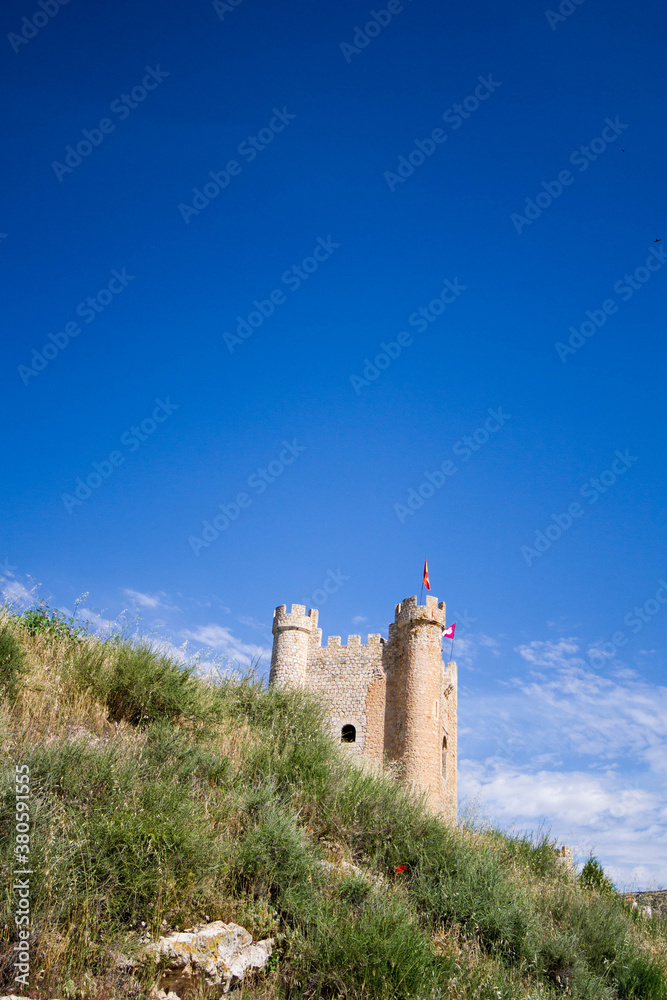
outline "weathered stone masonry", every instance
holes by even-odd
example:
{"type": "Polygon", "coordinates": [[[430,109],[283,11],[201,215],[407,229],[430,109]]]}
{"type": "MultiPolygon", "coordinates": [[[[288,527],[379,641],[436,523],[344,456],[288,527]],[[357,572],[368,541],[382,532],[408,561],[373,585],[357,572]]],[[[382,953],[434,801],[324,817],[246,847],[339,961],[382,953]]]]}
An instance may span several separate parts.
{"type": "Polygon", "coordinates": [[[303,687],[319,695],[327,706],[331,733],[351,753],[379,767],[388,761],[417,788],[426,791],[430,806],[454,822],[456,815],[457,715],[457,663],[444,664],[441,649],[446,607],[430,595],[422,607],[413,596],[396,605],[395,622],[389,625],[388,639],[369,634],[367,644],[362,644],[360,635],[350,635],[344,647],[339,636],[331,636],[322,647],[322,631],[318,627],[318,611],[294,604],[288,613],[284,604],[275,610],[273,626],[274,640],[269,683],[285,687],[303,687]]]}

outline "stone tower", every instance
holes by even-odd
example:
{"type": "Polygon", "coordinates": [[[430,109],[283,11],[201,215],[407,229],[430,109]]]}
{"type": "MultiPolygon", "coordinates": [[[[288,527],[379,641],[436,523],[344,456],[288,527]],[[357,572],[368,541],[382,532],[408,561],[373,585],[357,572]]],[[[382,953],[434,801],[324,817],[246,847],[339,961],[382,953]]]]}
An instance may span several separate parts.
{"type": "Polygon", "coordinates": [[[307,616],[305,605],[292,605],[292,610],[288,613],[284,605],[277,608],[274,614],[273,629],[274,638],[270,671],[269,684],[281,687],[306,686],[309,652],[314,633],[321,642],[321,631],[317,629],[318,611],[311,608],[307,616]]]}
{"type": "Polygon", "coordinates": [[[333,736],[342,742],[347,752],[380,769],[387,761],[417,789],[424,792],[431,808],[453,822],[456,818],[457,703],[457,674],[455,662],[442,663],[442,634],[445,628],[445,605],[430,595],[422,606],[413,595],[396,606],[395,617],[385,641],[380,635],[369,635],[367,644],[362,644],[360,635],[350,635],[345,646],[338,635],[329,637],[324,648],[316,610],[307,611],[304,605],[279,606],[274,613],[273,632],[274,640],[269,683],[281,687],[303,687],[320,696],[327,706],[329,727],[333,736]]]}

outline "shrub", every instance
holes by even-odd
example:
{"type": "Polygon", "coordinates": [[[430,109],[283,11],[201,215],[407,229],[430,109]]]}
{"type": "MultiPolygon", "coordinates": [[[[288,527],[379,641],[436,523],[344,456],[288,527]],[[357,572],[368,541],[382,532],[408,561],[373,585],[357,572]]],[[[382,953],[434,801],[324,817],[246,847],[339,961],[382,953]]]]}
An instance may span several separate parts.
{"type": "Polygon", "coordinates": [[[232,861],[233,866],[242,884],[250,887],[255,897],[266,896],[279,906],[284,903],[291,890],[290,909],[308,902],[314,871],[315,857],[293,815],[267,796],[253,811],[251,804],[249,825],[238,845],[232,861]],[[293,891],[297,885],[302,890],[297,901],[293,891]]]}
{"type": "Polygon", "coordinates": [[[343,882],[339,896],[321,903],[318,918],[302,925],[301,954],[295,960],[289,974],[287,996],[295,995],[295,987],[309,996],[338,998],[357,997],[399,1000],[447,995],[438,990],[438,985],[443,986],[453,971],[453,962],[437,961],[429,935],[421,929],[406,903],[391,897],[371,895],[353,911],[342,904],[349,887],[343,882]]]}
{"type": "Polygon", "coordinates": [[[57,609],[51,609],[44,601],[23,613],[19,618],[23,625],[31,635],[45,634],[57,638],[79,639],[88,636],[90,629],[89,623],[76,621],[75,616],[67,616],[57,609]]]}
{"type": "MultiPolygon", "coordinates": [[[[86,742],[62,740],[45,747],[37,747],[25,758],[30,768],[35,823],[30,850],[36,873],[31,884],[42,923],[46,910],[54,921],[66,927],[85,909],[92,924],[101,931],[107,921],[116,926],[142,918],[160,921],[165,910],[191,906],[195,895],[210,872],[225,873],[229,846],[210,827],[211,808],[198,792],[204,782],[209,789],[209,771],[202,764],[207,750],[192,772],[171,768],[168,757],[148,768],[140,753],[124,757],[115,746],[91,746],[86,742]]],[[[0,811],[0,827],[11,824],[12,797],[9,792],[0,811]]]]}
{"type": "Polygon", "coordinates": [[[200,691],[191,668],[180,666],[168,657],[157,652],[146,644],[133,645],[124,640],[114,647],[88,644],[74,653],[70,667],[71,674],[80,688],[89,691],[106,704],[112,721],[127,721],[134,725],[147,724],[159,718],[174,719],[184,716],[196,716],[200,705],[200,691]]]}
{"type": "Polygon", "coordinates": [[[566,870],[560,863],[555,849],[555,845],[547,833],[540,830],[533,834],[525,834],[510,836],[505,832],[493,831],[493,838],[503,858],[516,862],[520,865],[527,868],[536,875],[542,877],[556,877],[560,874],[564,875],[566,870]]]}
{"type": "Polygon", "coordinates": [[[603,867],[595,857],[591,855],[583,867],[580,877],[580,883],[584,888],[594,890],[605,896],[611,896],[615,894],[615,889],[613,884],[609,878],[605,875],[603,867]]]}
{"type": "Polygon", "coordinates": [[[667,985],[664,973],[658,962],[646,955],[634,953],[630,948],[626,947],[625,954],[621,954],[614,970],[620,997],[628,1000],[636,998],[643,1000],[665,1000],[667,996],[667,985]]]}
{"type": "Polygon", "coordinates": [[[202,728],[195,733],[190,729],[184,729],[162,718],[148,728],[144,747],[139,758],[139,766],[142,779],[148,782],[166,771],[172,781],[192,786],[198,781],[202,787],[223,786],[228,783],[231,766],[230,759],[222,756],[209,746],[208,739],[214,735],[202,728]]]}

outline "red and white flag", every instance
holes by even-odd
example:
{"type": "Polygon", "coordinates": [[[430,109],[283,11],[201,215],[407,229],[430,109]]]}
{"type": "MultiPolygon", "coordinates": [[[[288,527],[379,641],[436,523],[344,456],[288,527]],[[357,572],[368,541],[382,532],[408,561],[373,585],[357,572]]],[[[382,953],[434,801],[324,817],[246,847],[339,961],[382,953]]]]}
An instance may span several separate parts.
{"type": "Polygon", "coordinates": [[[443,638],[454,639],[456,623],[453,624],[446,628],[443,633],[443,638]]]}

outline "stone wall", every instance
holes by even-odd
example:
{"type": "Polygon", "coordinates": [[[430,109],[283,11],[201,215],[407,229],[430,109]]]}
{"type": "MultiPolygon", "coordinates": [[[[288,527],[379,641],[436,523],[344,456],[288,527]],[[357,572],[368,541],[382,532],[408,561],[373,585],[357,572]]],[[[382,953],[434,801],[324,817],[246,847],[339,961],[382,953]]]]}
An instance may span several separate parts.
{"type": "Polygon", "coordinates": [[[346,744],[346,748],[352,753],[382,758],[382,741],[378,732],[378,692],[384,689],[384,675],[382,667],[382,655],[383,645],[380,635],[369,635],[367,644],[361,644],[360,635],[350,635],[346,645],[342,645],[340,636],[330,636],[325,647],[311,648],[307,666],[307,687],[324,700],[329,709],[330,729],[333,737],[340,740],[343,727],[350,725],[355,726],[355,742],[346,744]],[[373,687],[373,710],[369,713],[368,697],[373,687]]]}

